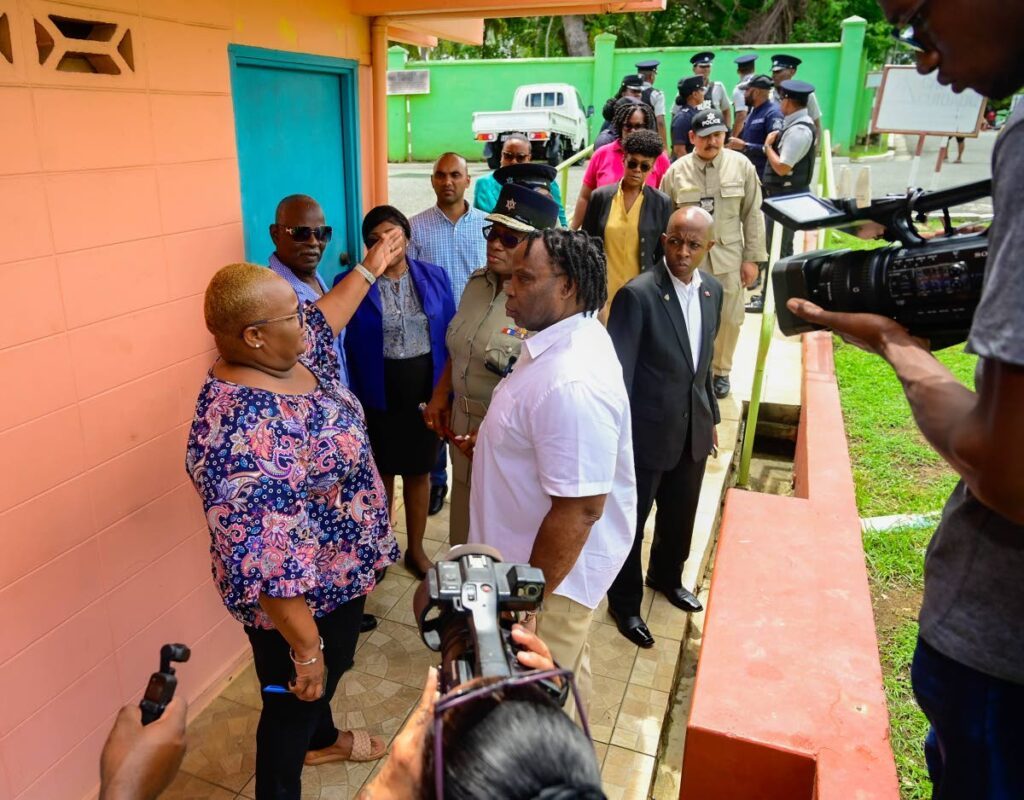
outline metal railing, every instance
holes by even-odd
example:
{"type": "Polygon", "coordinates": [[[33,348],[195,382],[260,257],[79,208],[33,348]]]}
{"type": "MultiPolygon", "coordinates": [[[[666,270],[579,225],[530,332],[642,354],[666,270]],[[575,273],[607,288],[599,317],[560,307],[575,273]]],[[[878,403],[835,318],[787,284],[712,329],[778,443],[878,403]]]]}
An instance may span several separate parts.
{"type": "MultiPolygon", "coordinates": [[[[770,270],[781,255],[782,226],[777,222],[773,222],[772,246],[769,258],[759,341],[752,386],[745,422],[736,484],[745,488],[749,482],[750,465],[766,374],[766,364],[775,326],[775,301],[770,270]]],[[[831,198],[835,193],[835,172],[832,160],[830,130],[822,131],[819,165],[819,195],[831,198]]],[[[821,229],[818,234],[818,246],[823,248],[827,229],[821,229]]]]}
{"type": "MultiPolygon", "coordinates": [[[[555,167],[558,174],[557,178],[563,202],[567,207],[568,195],[568,168],[582,160],[590,157],[593,153],[595,148],[593,144],[585,148],[559,164],[555,167]]],[[[572,210],[566,207],[567,215],[571,218],[572,210]]]]}

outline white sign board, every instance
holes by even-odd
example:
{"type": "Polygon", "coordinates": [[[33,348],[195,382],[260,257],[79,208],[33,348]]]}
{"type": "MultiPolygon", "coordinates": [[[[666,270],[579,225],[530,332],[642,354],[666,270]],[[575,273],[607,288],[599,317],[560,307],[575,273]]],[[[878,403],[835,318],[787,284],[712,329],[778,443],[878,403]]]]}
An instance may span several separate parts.
{"type": "Polygon", "coordinates": [[[947,136],[975,136],[978,132],[985,106],[985,98],[971,89],[958,93],[938,82],[936,74],[920,75],[914,66],[899,66],[887,65],[884,70],[872,125],[873,133],[896,133],[947,136]]]}
{"type": "Polygon", "coordinates": [[[414,95],[430,93],[430,70],[388,70],[386,77],[388,95],[414,95]]]}

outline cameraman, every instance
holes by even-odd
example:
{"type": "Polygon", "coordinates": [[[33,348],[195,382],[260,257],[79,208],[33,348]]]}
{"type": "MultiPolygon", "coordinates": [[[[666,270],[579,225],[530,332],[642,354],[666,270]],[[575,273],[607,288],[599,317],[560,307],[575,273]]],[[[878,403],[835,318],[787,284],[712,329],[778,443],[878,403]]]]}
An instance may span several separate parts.
{"type": "MultiPolygon", "coordinates": [[[[935,798],[1024,798],[1024,511],[1024,471],[1019,464],[1024,448],[1024,275],[1020,263],[1024,249],[1024,106],[1020,104],[1003,131],[993,153],[993,220],[983,292],[968,341],[968,349],[979,356],[975,393],[964,387],[929,353],[928,348],[895,322],[883,316],[826,312],[808,301],[791,299],[787,307],[802,318],[831,328],[849,342],[881,356],[896,370],[922,434],[961,476],[927,551],[919,638],[912,669],[914,692],[932,727],[924,745],[935,798]]],[[[940,82],[959,90],[969,87],[988,97],[1006,97],[1024,83],[1024,3],[1001,0],[878,0],[907,43],[918,48],[917,65],[922,74],[938,70],[940,82]]]]}
{"type": "MultiPolygon", "coordinates": [[[[445,800],[471,800],[483,797],[495,800],[605,800],[593,744],[543,690],[528,686],[502,692],[498,696],[474,701],[445,712],[443,762],[445,800]]],[[[434,709],[439,699],[437,669],[430,669],[420,701],[392,743],[389,755],[378,774],[357,794],[357,800],[406,800],[410,798],[437,800],[434,782],[434,709]]],[[[536,635],[517,623],[512,630],[513,641],[519,646],[518,661],[527,670],[550,669],[555,666],[546,644],[536,635]]]]}

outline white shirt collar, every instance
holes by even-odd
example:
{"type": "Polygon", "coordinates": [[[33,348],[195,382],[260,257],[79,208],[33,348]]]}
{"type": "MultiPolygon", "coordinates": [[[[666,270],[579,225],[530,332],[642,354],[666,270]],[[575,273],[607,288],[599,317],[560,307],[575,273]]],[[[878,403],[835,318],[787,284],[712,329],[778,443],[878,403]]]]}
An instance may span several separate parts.
{"type": "Polygon", "coordinates": [[[556,342],[571,334],[592,318],[581,312],[564,319],[540,331],[535,333],[525,340],[524,344],[532,359],[537,359],[556,342]]]}
{"type": "Polygon", "coordinates": [[[668,268],[666,263],[665,268],[674,286],[678,291],[682,291],[689,295],[700,287],[702,283],[701,273],[699,269],[695,270],[689,284],[685,283],[674,276],[674,275],[668,268]]]}

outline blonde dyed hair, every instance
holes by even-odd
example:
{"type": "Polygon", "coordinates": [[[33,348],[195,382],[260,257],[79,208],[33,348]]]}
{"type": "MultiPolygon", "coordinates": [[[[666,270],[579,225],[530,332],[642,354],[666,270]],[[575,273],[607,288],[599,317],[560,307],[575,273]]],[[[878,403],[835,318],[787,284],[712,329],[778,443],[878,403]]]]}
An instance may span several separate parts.
{"type": "Polygon", "coordinates": [[[270,269],[249,263],[235,263],[223,267],[213,276],[205,292],[204,305],[204,315],[207,328],[215,337],[236,336],[247,326],[260,319],[265,318],[267,309],[266,290],[269,284],[283,280],[270,269]]]}

